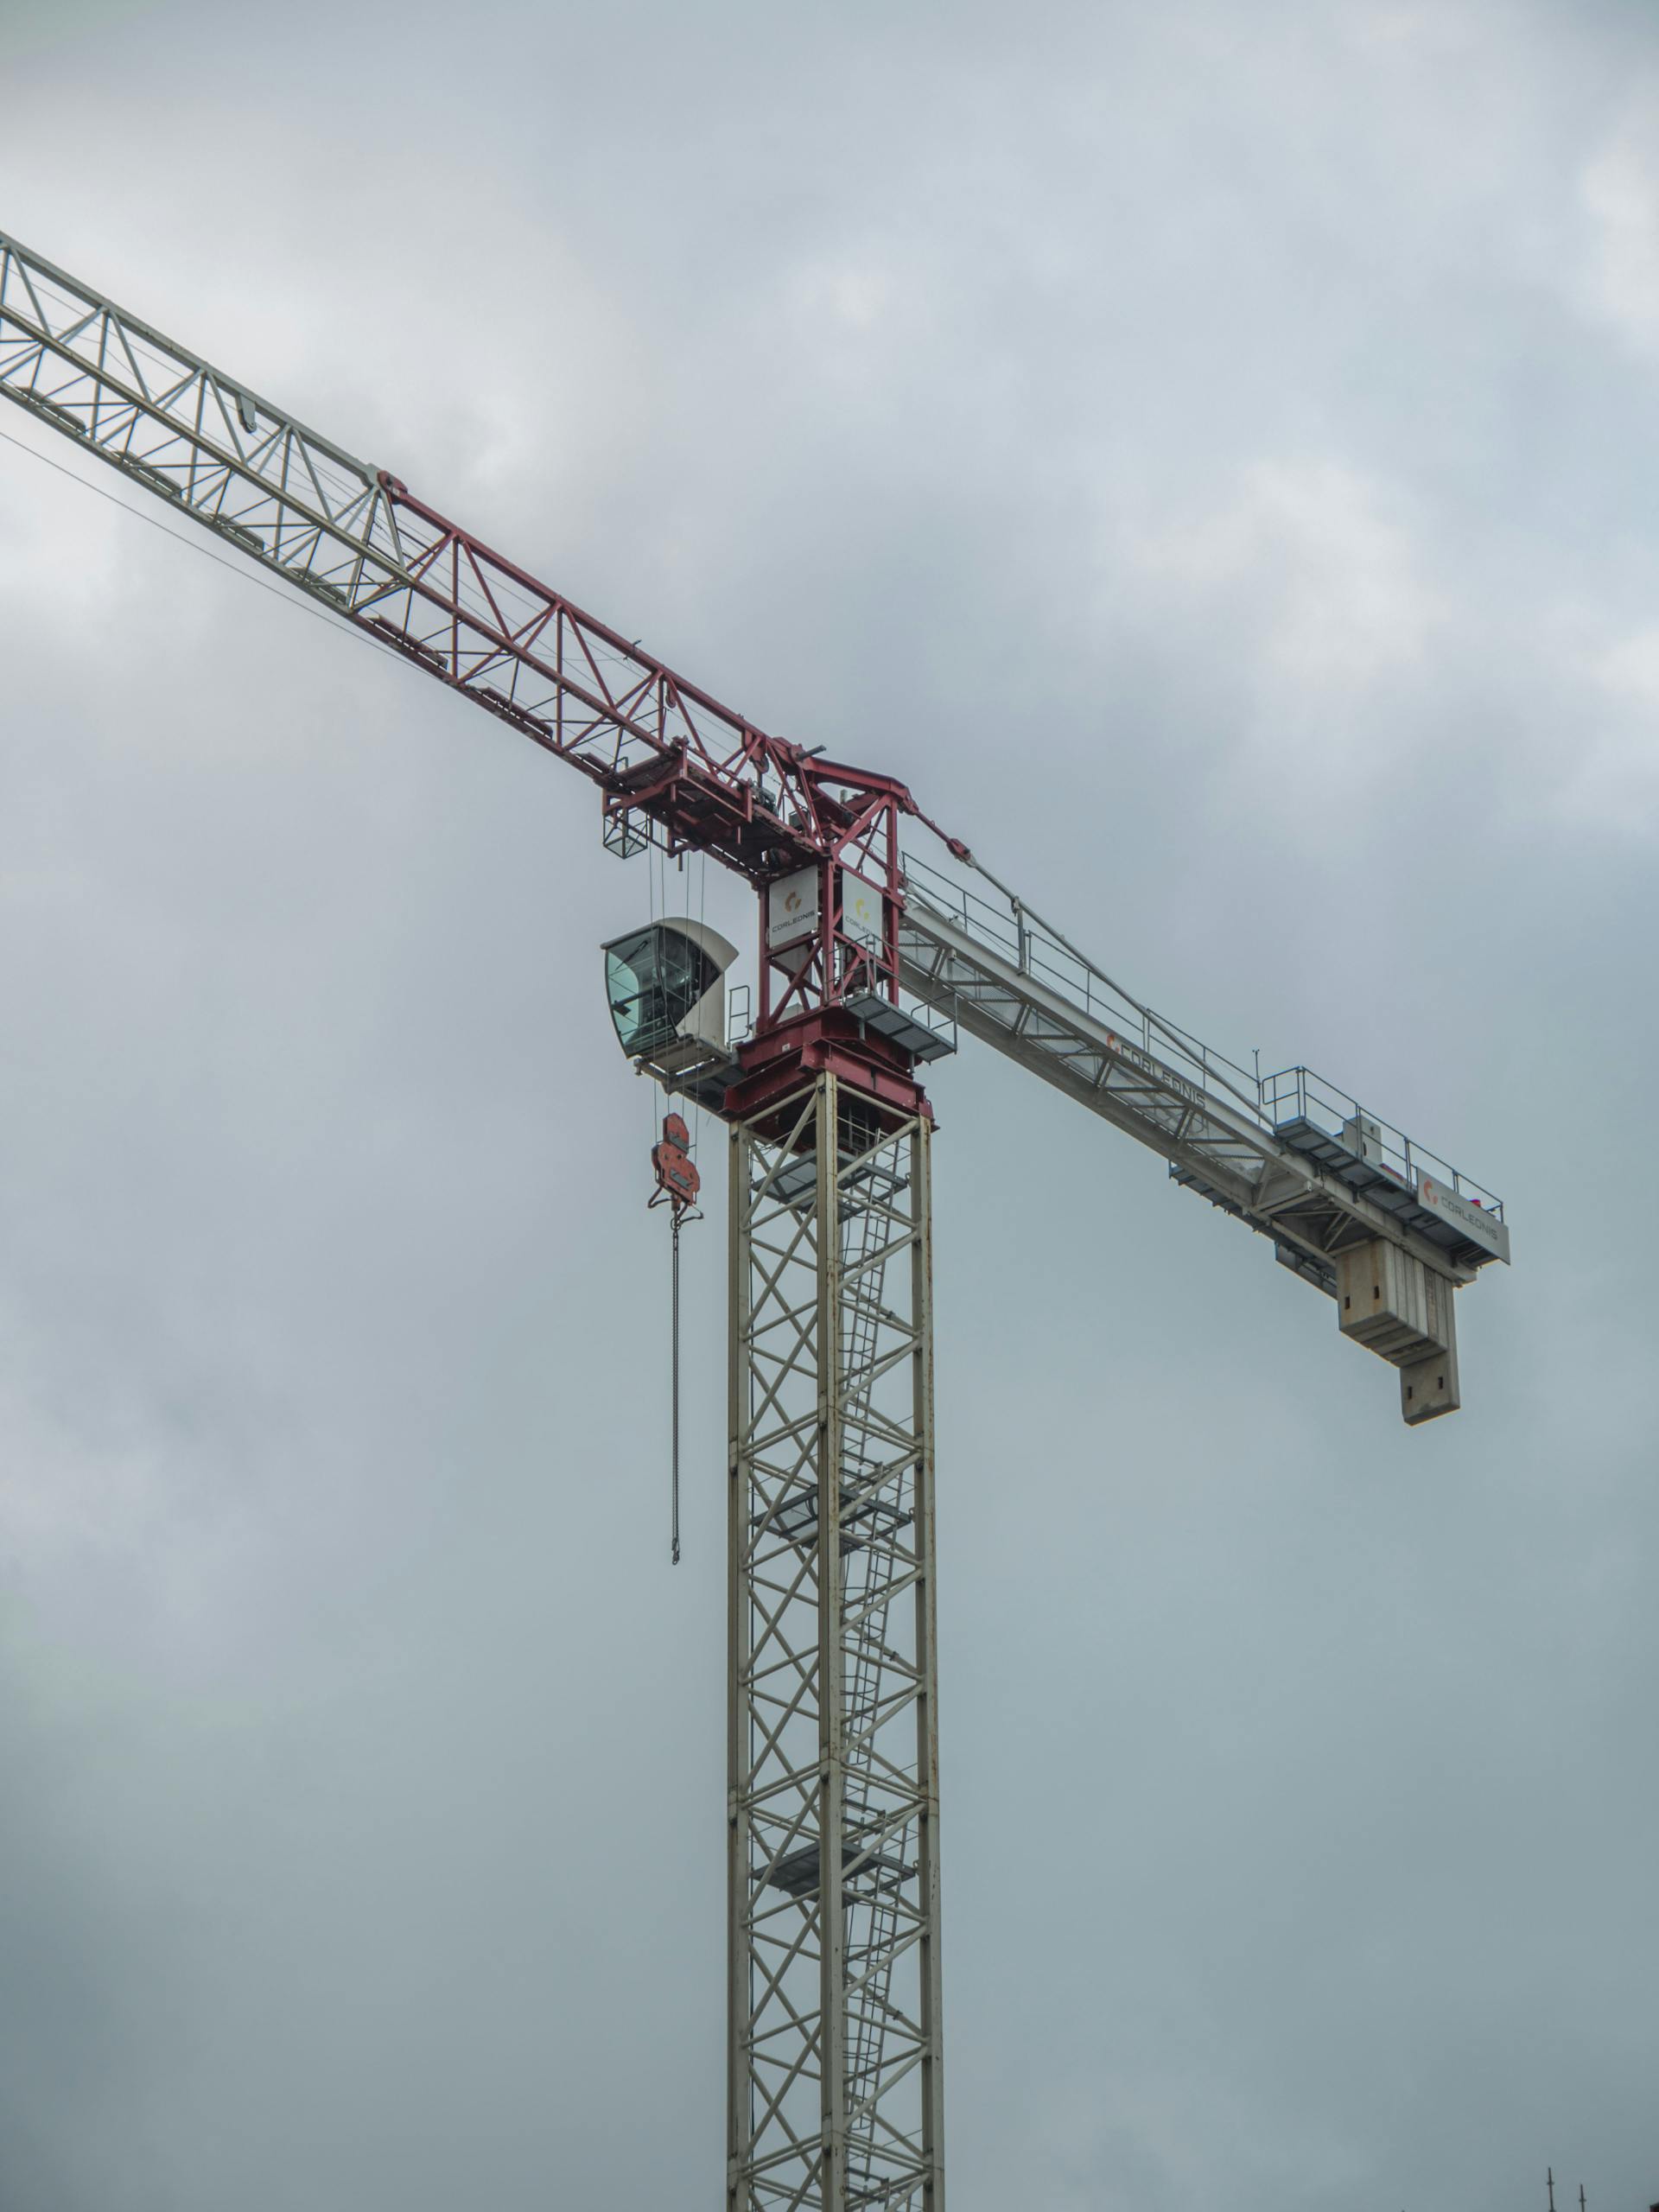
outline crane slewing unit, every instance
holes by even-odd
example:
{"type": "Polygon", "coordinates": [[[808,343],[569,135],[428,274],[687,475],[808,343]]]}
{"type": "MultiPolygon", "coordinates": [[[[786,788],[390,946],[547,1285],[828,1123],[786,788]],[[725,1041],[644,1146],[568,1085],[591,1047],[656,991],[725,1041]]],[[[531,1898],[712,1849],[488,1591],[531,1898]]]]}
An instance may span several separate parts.
{"type": "Polygon", "coordinates": [[[1124,991],[925,815],[905,784],[768,734],[365,461],[0,233],[0,391],[31,415],[597,784],[610,850],[707,853],[758,895],[759,1005],[749,1033],[734,1039],[710,1009],[732,947],[701,925],[657,923],[605,948],[612,1016],[631,1058],[721,1117],[729,1131],[728,2212],[944,2212],[931,1239],[931,1112],[920,1073],[966,1030],[1163,1157],[1172,1177],[1270,1240],[1280,1262],[1336,1301],[1340,1330],[1399,1369],[1403,1415],[1414,1425],[1459,1405],[1453,1293],[1510,1248],[1501,1203],[1306,1069],[1249,1074],[1124,991]]]}

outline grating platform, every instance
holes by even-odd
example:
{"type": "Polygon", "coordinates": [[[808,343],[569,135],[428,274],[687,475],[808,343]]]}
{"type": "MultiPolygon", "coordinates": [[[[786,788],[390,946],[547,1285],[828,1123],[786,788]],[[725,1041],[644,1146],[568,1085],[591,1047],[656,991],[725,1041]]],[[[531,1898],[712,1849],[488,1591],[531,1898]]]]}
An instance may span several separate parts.
{"type": "Polygon", "coordinates": [[[1274,1135],[1284,1143],[1315,1160],[1330,1173],[1462,1264],[1478,1268],[1493,1259],[1508,1259],[1509,1234],[1501,1218],[1426,1175],[1413,1182],[1382,1161],[1367,1160],[1345,1142],[1303,1115],[1274,1124],[1274,1135]]]}

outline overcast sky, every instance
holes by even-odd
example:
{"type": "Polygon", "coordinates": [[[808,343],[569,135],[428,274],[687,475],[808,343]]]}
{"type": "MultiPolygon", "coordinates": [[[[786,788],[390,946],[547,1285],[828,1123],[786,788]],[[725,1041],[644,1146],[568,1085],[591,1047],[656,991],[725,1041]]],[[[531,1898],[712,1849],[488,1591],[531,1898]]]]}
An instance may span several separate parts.
{"type": "MultiPolygon", "coordinates": [[[[1516,1255],[1460,1299],[1464,1411],[1408,1433],[1389,1368],[1339,1340],[1332,1308],[1128,1141],[971,1044],[936,1073],[947,2102],[953,2212],[1541,2212],[1546,2164],[1605,2212],[1659,2198],[1659,1967],[1653,971],[1659,845],[1659,17],[1635,0],[880,5],[188,6],[0,0],[0,226],[365,456],[773,729],[888,771],[1133,988],[1238,1058],[1309,1063],[1507,1199],[1516,1255]]],[[[604,854],[591,789],[464,702],[0,444],[0,2207],[6,2212],[696,2212],[722,2190],[724,1262],[719,1139],[702,1133],[715,1223],[689,1236],[686,1563],[666,1565],[666,1230],[644,1207],[658,1102],[615,1052],[595,948],[650,910],[648,868],[604,854]]],[[[747,944],[743,898],[696,875],[671,886],[747,944]]],[[[94,466],[10,407],[0,430],[86,475],[94,466]]]]}

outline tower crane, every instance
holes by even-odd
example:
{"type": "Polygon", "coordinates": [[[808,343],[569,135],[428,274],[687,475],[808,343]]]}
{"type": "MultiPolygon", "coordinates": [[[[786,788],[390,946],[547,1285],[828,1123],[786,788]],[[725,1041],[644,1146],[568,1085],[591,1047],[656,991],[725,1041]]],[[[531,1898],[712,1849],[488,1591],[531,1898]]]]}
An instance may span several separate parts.
{"type": "MultiPolygon", "coordinates": [[[[1397,1367],[1404,1420],[1415,1426],[1459,1406],[1453,1293],[1510,1249],[1501,1202],[1305,1067],[1249,1073],[1132,995],[924,812],[905,782],[772,736],[453,522],[409,487],[0,233],[0,391],[34,416],[587,777],[600,791],[603,843],[614,853],[707,854],[757,894],[759,1003],[741,1027],[725,995],[735,948],[702,922],[657,920],[604,947],[610,1014],[627,1057],[729,1131],[727,2212],[944,2212],[940,1984],[931,1198],[932,1118],[921,1074],[968,1032],[1162,1156],[1172,1178],[1270,1241],[1274,1259],[1335,1302],[1339,1331],[1397,1367]]],[[[679,1205],[697,1186],[676,1116],[657,1157],[660,1192],[679,1205]]]]}

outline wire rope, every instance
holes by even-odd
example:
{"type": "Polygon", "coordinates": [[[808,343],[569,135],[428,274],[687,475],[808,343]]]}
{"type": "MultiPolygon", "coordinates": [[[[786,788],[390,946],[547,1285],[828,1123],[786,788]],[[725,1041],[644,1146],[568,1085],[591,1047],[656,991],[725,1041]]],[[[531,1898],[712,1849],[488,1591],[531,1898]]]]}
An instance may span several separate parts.
{"type": "Polygon", "coordinates": [[[277,585],[188,535],[171,529],[158,518],[132,505],[7,432],[0,430],[0,439],[90,493],[278,600],[291,610],[319,621],[336,634],[361,639],[383,656],[405,667],[411,665],[404,654],[369,636],[358,626],[346,623],[308,603],[298,584],[277,585]]]}
{"type": "Polygon", "coordinates": [[[681,1209],[676,1205],[672,1210],[671,1233],[671,1563],[677,1567],[681,1559],[680,1506],[680,1255],[681,1209]]]}

